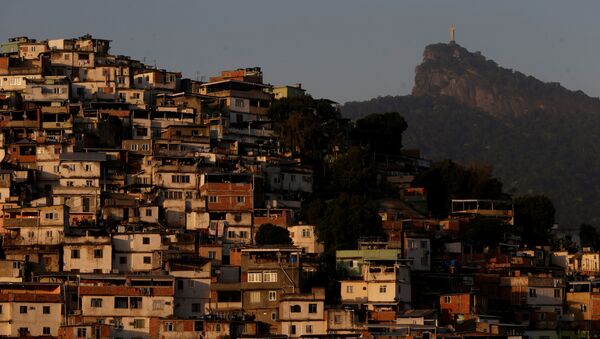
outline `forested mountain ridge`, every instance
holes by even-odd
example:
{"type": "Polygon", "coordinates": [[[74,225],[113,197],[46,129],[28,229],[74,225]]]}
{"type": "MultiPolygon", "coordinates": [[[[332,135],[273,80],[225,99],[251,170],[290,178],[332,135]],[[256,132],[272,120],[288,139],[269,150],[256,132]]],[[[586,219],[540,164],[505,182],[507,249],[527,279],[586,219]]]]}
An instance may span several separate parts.
{"type": "Polygon", "coordinates": [[[545,83],[533,77],[501,67],[477,53],[472,53],[456,44],[436,44],[425,47],[423,63],[416,67],[414,95],[397,97],[387,96],[361,102],[348,102],[341,108],[344,116],[355,119],[374,112],[399,111],[405,118],[409,126],[403,135],[405,147],[420,148],[424,156],[434,160],[450,158],[464,163],[477,162],[494,166],[494,175],[502,179],[507,191],[519,194],[542,193],[551,197],[556,206],[559,221],[564,226],[577,226],[583,222],[600,224],[600,158],[595,156],[600,150],[600,100],[590,97],[579,91],[571,91],[555,83],[545,83]]]}

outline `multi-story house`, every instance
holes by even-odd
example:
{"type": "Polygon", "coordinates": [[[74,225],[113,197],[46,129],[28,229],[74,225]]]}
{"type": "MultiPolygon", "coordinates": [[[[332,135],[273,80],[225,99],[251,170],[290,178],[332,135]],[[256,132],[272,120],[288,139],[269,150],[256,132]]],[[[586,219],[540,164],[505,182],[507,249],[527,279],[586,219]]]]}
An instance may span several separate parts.
{"type": "Polygon", "coordinates": [[[428,236],[408,233],[404,238],[404,257],[410,260],[409,264],[412,271],[429,271],[431,267],[431,243],[428,236]]]}
{"type": "Polygon", "coordinates": [[[175,307],[174,312],[176,317],[181,318],[197,318],[205,314],[205,310],[209,304],[211,287],[211,261],[206,259],[172,259],[166,263],[166,267],[170,275],[175,277],[175,307]]]}
{"type": "Polygon", "coordinates": [[[366,307],[370,310],[396,310],[404,305],[410,305],[412,298],[410,268],[402,263],[401,256],[399,250],[387,249],[374,249],[370,250],[348,250],[336,252],[336,258],[339,268],[347,271],[347,278],[341,281],[341,296],[343,304],[353,304],[366,307]]]}
{"type": "Polygon", "coordinates": [[[155,269],[162,268],[163,260],[162,254],[164,249],[162,241],[162,234],[159,232],[127,232],[123,233],[112,233],[113,271],[121,273],[134,272],[149,272],[155,269]]]}
{"type": "Polygon", "coordinates": [[[325,309],[324,311],[325,292],[323,288],[315,288],[309,293],[302,293],[284,294],[280,300],[279,313],[279,321],[281,325],[281,329],[279,333],[286,335],[291,338],[309,337],[313,335],[323,335],[327,334],[327,323],[325,309]]]}
{"type": "Polygon", "coordinates": [[[116,331],[115,335],[124,338],[150,338],[150,323],[151,319],[155,317],[172,317],[174,313],[174,279],[168,276],[152,275],[153,276],[137,275],[132,277],[104,275],[98,276],[82,277],[78,291],[81,302],[81,321],[109,324],[114,327],[116,331]]]}
{"type": "Polygon", "coordinates": [[[106,160],[106,155],[102,153],[91,152],[87,153],[77,152],[72,153],[61,153],[59,160],[59,186],[53,188],[53,195],[55,204],[60,203],[69,206],[70,210],[70,223],[73,227],[80,223],[94,222],[100,212],[101,201],[100,196],[101,188],[100,184],[103,170],[103,164],[106,160]]]}
{"type": "Polygon", "coordinates": [[[209,82],[200,85],[199,94],[214,96],[224,100],[229,113],[229,119],[232,124],[247,124],[252,121],[267,120],[267,113],[273,99],[273,95],[269,93],[271,86],[262,83],[262,70],[258,68],[241,69],[229,71],[222,71],[220,77],[212,77],[209,82]]]}
{"type": "Polygon", "coordinates": [[[305,225],[301,224],[299,225],[295,225],[288,227],[288,231],[290,232],[290,236],[294,245],[303,249],[305,253],[310,254],[319,254],[323,253],[324,249],[323,243],[319,241],[317,236],[315,232],[315,225],[305,225]]]}
{"type": "Polygon", "coordinates": [[[529,311],[524,320],[536,328],[541,329],[551,329],[555,328],[563,315],[563,303],[565,296],[565,283],[563,279],[558,277],[540,276],[514,276],[510,277],[501,277],[499,293],[501,299],[509,301],[512,306],[525,306],[529,311]]]}
{"type": "Polygon", "coordinates": [[[199,175],[196,166],[182,165],[163,165],[155,169],[154,176],[154,182],[160,190],[160,205],[164,211],[166,221],[168,225],[183,227],[186,223],[186,212],[192,209],[202,207],[205,200],[201,198],[199,190],[199,175]]]}
{"type": "Polygon", "coordinates": [[[68,227],[69,211],[68,207],[64,205],[54,205],[52,206],[28,207],[5,209],[1,211],[0,225],[5,231],[3,242],[3,246],[6,259],[26,261],[32,263],[34,272],[59,272],[62,267],[62,258],[60,253],[65,227],[68,227]]]}
{"type": "Polygon", "coordinates": [[[271,328],[271,333],[280,333],[279,312],[279,305],[284,294],[294,294],[301,291],[301,280],[302,264],[301,259],[302,250],[296,247],[263,246],[243,248],[236,254],[241,255],[241,280],[242,302],[243,311],[254,316],[256,320],[269,324],[271,328]]]}
{"type": "Polygon", "coordinates": [[[25,337],[58,336],[59,328],[62,323],[63,300],[61,288],[60,284],[30,283],[0,283],[0,331],[0,335],[8,337],[25,337]]]}
{"type": "Polygon", "coordinates": [[[88,232],[84,234],[66,234],[63,239],[63,271],[78,273],[85,273],[108,274],[112,272],[112,246],[111,237],[106,234],[92,234],[88,232]]]}

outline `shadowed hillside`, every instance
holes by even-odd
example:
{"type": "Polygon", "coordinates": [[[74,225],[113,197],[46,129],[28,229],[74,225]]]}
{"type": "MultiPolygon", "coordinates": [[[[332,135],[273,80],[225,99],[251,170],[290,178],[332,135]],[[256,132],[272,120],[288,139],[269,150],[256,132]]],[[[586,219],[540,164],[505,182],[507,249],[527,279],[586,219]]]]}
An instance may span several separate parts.
{"type": "Polygon", "coordinates": [[[478,53],[471,53],[456,44],[436,44],[425,48],[423,63],[416,68],[415,85],[412,96],[394,97],[381,97],[362,102],[348,102],[343,107],[344,116],[355,118],[374,112],[399,111],[410,125],[404,135],[406,147],[419,147],[425,156],[435,160],[450,158],[466,163],[477,162],[493,165],[497,176],[503,179],[507,190],[519,194],[531,192],[543,193],[551,197],[556,205],[560,222],[566,226],[575,226],[584,221],[600,224],[600,160],[595,156],[600,150],[600,100],[589,97],[580,91],[570,91],[555,83],[548,84],[531,77],[498,66],[478,53]]]}

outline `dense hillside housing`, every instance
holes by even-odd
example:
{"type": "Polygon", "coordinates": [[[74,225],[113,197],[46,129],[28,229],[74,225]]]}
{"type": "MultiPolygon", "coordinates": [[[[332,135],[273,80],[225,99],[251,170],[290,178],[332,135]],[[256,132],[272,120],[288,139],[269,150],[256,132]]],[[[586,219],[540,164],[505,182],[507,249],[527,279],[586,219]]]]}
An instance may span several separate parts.
{"type": "Polygon", "coordinates": [[[459,234],[475,217],[494,218],[512,226],[514,210],[510,201],[459,200],[446,220],[428,217],[426,190],[410,185],[415,176],[430,165],[416,152],[377,160],[377,176],[398,191],[398,198],[379,202],[384,237],[361,239],[356,248],[335,251],[337,282],[322,280],[322,254],[326,251],[315,226],[298,218],[302,203],[316,191],[313,168],[281,144],[268,112],[274,100],[307,95],[301,85],[273,86],[264,82],[261,67],[226,70],[204,82],[184,78],[180,72],[158,69],[130,57],[110,54],[110,41],[89,36],[39,41],[25,37],[12,38],[0,45],[0,234],[2,241],[0,264],[0,335],[10,337],[111,338],[270,338],[483,336],[575,339],[599,329],[595,305],[600,301],[597,280],[600,257],[590,250],[579,253],[553,252],[548,248],[521,249],[518,240],[507,235],[496,249],[464,241],[459,234]],[[260,225],[271,224],[289,230],[291,244],[258,245],[255,240],[260,225]]]}

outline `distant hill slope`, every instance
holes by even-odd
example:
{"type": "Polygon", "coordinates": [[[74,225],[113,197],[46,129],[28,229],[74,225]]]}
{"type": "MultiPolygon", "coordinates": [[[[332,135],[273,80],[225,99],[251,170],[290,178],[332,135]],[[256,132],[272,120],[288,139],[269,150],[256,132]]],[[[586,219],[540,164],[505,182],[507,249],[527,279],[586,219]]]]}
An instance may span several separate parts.
{"type": "Polygon", "coordinates": [[[473,161],[493,165],[495,174],[503,180],[507,191],[521,194],[529,192],[544,193],[552,198],[557,208],[560,223],[564,226],[577,226],[583,222],[600,224],[600,157],[595,156],[600,153],[600,100],[589,97],[580,91],[570,91],[557,84],[548,84],[531,77],[498,66],[478,53],[472,53],[455,44],[437,44],[426,47],[422,64],[417,67],[413,95],[400,97],[381,97],[362,102],[348,102],[342,107],[343,115],[354,119],[374,112],[398,111],[403,114],[409,126],[404,138],[405,146],[420,148],[424,156],[436,160],[450,158],[465,163],[473,161]]]}

